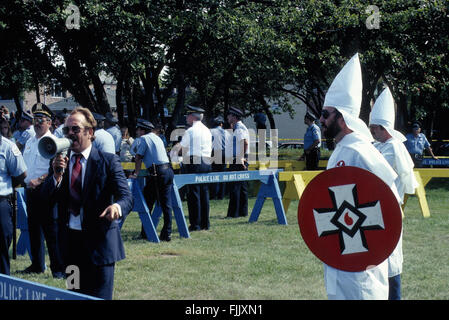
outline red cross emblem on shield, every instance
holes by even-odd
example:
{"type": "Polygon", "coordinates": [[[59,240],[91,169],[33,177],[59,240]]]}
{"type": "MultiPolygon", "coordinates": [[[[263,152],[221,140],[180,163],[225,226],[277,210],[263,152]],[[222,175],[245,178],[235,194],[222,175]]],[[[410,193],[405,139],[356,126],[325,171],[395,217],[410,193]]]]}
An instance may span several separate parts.
{"type": "Polygon", "coordinates": [[[298,221],[301,234],[309,249],[323,262],[337,269],[354,272],[363,271],[384,261],[394,250],[399,239],[402,227],[402,215],[397,199],[391,190],[380,178],[368,171],[357,167],[343,166],[324,171],[318,175],[308,184],[301,197],[298,208],[298,221]]]}

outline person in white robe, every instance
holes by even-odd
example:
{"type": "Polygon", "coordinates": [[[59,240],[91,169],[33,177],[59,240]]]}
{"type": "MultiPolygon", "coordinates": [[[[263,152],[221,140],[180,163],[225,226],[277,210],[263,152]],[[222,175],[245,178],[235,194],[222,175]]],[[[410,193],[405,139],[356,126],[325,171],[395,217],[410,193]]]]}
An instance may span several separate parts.
{"type": "MultiPolygon", "coordinates": [[[[414,194],[418,184],[413,171],[414,164],[403,142],[406,140],[405,136],[394,128],[395,119],[394,100],[388,86],[382,92],[377,99],[370,114],[370,119],[369,124],[372,135],[376,141],[374,145],[382,154],[394,170],[398,175],[397,186],[402,205],[404,200],[404,194],[414,194]]],[[[401,300],[401,277],[403,261],[402,238],[402,232],[399,241],[395,249],[388,259],[389,269],[389,300],[401,300]]]]}
{"type": "MultiPolygon", "coordinates": [[[[326,95],[320,120],[322,126],[323,134],[330,139],[334,138],[337,145],[328,162],[327,169],[342,166],[352,166],[361,168],[369,171],[377,176],[385,182],[399,201],[399,197],[395,183],[397,175],[379,151],[371,144],[372,138],[369,128],[359,117],[362,95],[362,81],[361,68],[358,53],[351,58],[333,81],[326,95]]],[[[387,259],[377,266],[373,266],[364,271],[356,272],[343,271],[324,264],[324,279],[328,298],[333,300],[352,299],[360,300],[365,299],[388,299],[388,263],[387,259]]]]}

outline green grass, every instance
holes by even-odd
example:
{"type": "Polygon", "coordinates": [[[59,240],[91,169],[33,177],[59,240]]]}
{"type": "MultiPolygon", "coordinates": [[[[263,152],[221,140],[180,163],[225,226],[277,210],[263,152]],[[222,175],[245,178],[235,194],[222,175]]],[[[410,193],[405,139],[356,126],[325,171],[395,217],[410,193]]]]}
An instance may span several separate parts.
{"type": "MultiPolygon", "coordinates": [[[[257,223],[248,223],[248,218],[225,219],[228,200],[213,200],[211,204],[211,230],[191,233],[190,239],[179,238],[175,221],[173,239],[170,243],[155,244],[139,239],[140,221],[136,213],[131,213],[127,219],[122,230],[128,258],[116,264],[114,299],[231,299],[326,299],[322,263],[309,251],[300,235],[296,217],[297,201],[292,203],[287,214],[288,226],[278,225],[272,201],[267,199],[257,223]]],[[[426,219],[421,215],[416,197],[410,197],[405,210],[403,246],[404,254],[404,268],[402,276],[403,299],[449,299],[449,205],[448,201],[449,185],[448,181],[434,179],[426,188],[431,217],[426,219]]],[[[11,260],[12,275],[53,286],[65,288],[65,281],[52,279],[50,271],[34,276],[26,276],[16,273],[29,265],[28,256],[18,256],[17,260],[11,260]]],[[[250,211],[256,198],[249,198],[250,211]]],[[[188,212],[184,202],[184,213],[188,212]]]]}

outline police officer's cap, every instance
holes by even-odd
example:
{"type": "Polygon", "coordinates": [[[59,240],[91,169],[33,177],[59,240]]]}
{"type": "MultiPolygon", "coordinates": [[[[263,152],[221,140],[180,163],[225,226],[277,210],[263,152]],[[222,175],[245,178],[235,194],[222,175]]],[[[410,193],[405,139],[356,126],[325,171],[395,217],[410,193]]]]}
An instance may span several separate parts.
{"type": "Polygon", "coordinates": [[[34,118],[33,115],[30,110],[24,110],[21,115],[21,119],[27,120],[31,122],[32,122],[34,118]]]}
{"type": "Polygon", "coordinates": [[[313,121],[316,121],[316,118],[312,113],[308,112],[305,114],[305,118],[307,118],[313,121]]]}
{"type": "Polygon", "coordinates": [[[218,116],[214,118],[214,122],[216,125],[223,124],[224,124],[224,120],[222,116],[218,116]]]}
{"type": "Polygon", "coordinates": [[[421,123],[418,121],[414,121],[412,124],[412,128],[417,128],[415,129],[421,128],[421,123]]]}
{"type": "Polygon", "coordinates": [[[186,114],[198,113],[201,114],[205,112],[205,110],[199,107],[192,106],[190,105],[186,105],[186,114]]]}
{"type": "Polygon", "coordinates": [[[235,107],[230,107],[228,112],[231,114],[235,115],[239,117],[242,117],[243,116],[243,112],[239,109],[235,107]]]}
{"type": "Polygon", "coordinates": [[[117,124],[118,123],[118,119],[117,118],[113,116],[111,112],[107,112],[105,116],[107,121],[113,124],[117,124]]]}
{"type": "Polygon", "coordinates": [[[43,116],[47,117],[51,119],[52,119],[54,115],[52,111],[46,105],[42,103],[37,103],[33,105],[31,110],[32,110],[34,116],[42,117],[43,116]]]}
{"type": "Polygon", "coordinates": [[[61,120],[63,120],[67,118],[68,117],[68,113],[66,113],[63,111],[58,111],[57,113],[56,111],[55,117],[61,120]]]}
{"type": "Polygon", "coordinates": [[[151,130],[154,129],[154,125],[149,121],[141,118],[138,118],[136,127],[139,128],[139,127],[147,130],[151,130]]]}
{"type": "Polygon", "coordinates": [[[92,114],[95,120],[98,121],[104,121],[106,119],[103,115],[93,112],[92,113],[92,114]]]}

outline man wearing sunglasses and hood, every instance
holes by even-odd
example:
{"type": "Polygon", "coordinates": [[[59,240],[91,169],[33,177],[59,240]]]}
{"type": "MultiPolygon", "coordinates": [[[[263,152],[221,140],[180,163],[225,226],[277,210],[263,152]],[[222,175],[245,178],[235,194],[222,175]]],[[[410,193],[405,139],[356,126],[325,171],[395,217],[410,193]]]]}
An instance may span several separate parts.
{"type": "MultiPolygon", "coordinates": [[[[362,79],[361,68],[358,54],[355,54],[347,63],[333,81],[326,95],[320,120],[324,135],[329,139],[335,139],[336,147],[328,161],[327,169],[344,166],[358,167],[369,171],[379,177],[389,186],[399,202],[401,201],[396,188],[397,175],[382,155],[371,143],[373,139],[370,131],[365,123],[359,118],[362,96],[362,79]]],[[[378,265],[361,272],[351,272],[340,270],[324,264],[324,278],[328,299],[339,300],[345,299],[360,300],[388,299],[389,284],[388,279],[388,261],[386,260],[378,265]]]]}

